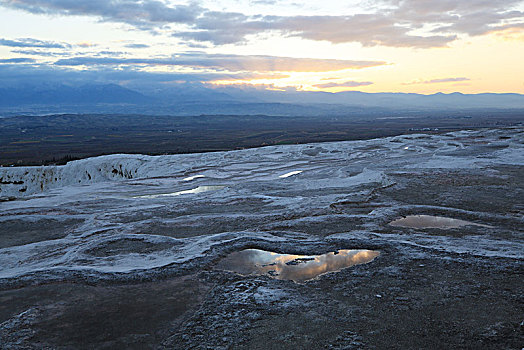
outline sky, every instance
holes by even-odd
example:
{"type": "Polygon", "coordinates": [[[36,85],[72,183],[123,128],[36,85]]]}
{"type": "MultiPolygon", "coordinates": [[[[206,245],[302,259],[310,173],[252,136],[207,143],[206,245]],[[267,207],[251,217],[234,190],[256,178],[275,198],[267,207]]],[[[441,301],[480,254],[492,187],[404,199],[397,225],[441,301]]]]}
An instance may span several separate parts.
{"type": "Polygon", "coordinates": [[[233,86],[278,90],[393,92],[433,93],[440,92],[460,92],[464,93],[505,92],[524,93],[524,0],[369,0],[363,1],[319,0],[214,0],[186,1],[162,0],[0,0],[0,84],[6,86],[19,84],[66,83],[115,83],[125,87],[154,86],[168,87],[180,84],[201,84],[208,87],[233,86]]]}

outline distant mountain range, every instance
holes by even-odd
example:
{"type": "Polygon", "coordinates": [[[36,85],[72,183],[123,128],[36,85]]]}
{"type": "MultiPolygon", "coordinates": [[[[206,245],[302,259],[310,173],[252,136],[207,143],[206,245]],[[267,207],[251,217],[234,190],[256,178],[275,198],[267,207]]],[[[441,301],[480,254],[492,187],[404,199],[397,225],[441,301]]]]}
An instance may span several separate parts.
{"type": "Polygon", "coordinates": [[[30,110],[52,106],[56,109],[68,107],[70,111],[79,108],[78,112],[107,112],[108,105],[113,105],[111,112],[117,111],[123,105],[128,106],[121,111],[127,113],[134,111],[150,110],[154,113],[180,113],[184,114],[199,113],[229,113],[246,114],[267,113],[271,114],[304,113],[326,113],[330,111],[339,113],[348,107],[361,108],[433,110],[438,109],[450,109],[454,110],[483,108],[502,109],[524,109],[524,95],[511,93],[499,94],[492,93],[474,94],[453,93],[449,94],[440,93],[429,95],[406,93],[367,93],[355,91],[337,93],[294,91],[277,91],[254,89],[243,89],[231,87],[219,88],[209,88],[198,85],[183,84],[161,89],[135,87],[131,89],[115,84],[94,84],[73,86],[64,84],[9,87],[0,88],[0,110],[12,110],[23,111],[25,107],[30,110]]]}
{"type": "Polygon", "coordinates": [[[353,91],[335,93],[319,92],[292,92],[280,93],[272,91],[260,92],[260,98],[264,98],[272,102],[289,103],[299,103],[299,101],[319,104],[324,103],[368,107],[397,108],[448,108],[452,109],[473,108],[524,108],[524,95],[511,93],[499,94],[490,93],[476,94],[471,94],[453,93],[449,94],[439,93],[428,95],[409,93],[368,93],[353,91]]]}
{"type": "Polygon", "coordinates": [[[132,90],[120,86],[115,84],[91,84],[87,85],[74,86],[64,85],[52,85],[26,86],[11,88],[0,88],[0,106],[8,106],[12,107],[28,105],[51,105],[64,104],[69,105],[73,104],[126,103],[134,104],[153,103],[154,99],[132,90]]]}

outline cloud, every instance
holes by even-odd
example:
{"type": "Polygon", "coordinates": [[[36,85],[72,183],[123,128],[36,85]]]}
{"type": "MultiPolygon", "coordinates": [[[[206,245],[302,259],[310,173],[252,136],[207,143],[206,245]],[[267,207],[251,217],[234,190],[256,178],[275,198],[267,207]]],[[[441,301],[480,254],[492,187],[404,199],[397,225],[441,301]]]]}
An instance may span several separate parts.
{"type": "Polygon", "coordinates": [[[30,58],[11,58],[9,59],[0,59],[0,64],[12,64],[29,63],[34,63],[35,61],[34,59],[30,58]]]}
{"type": "Polygon", "coordinates": [[[464,77],[454,77],[452,78],[445,78],[435,79],[423,81],[415,81],[404,83],[402,84],[405,85],[426,84],[428,84],[447,83],[454,82],[459,82],[470,81],[471,79],[464,77]]]}
{"type": "Polygon", "coordinates": [[[390,0],[389,3],[398,7],[392,12],[393,17],[399,20],[409,21],[412,27],[416,28],[425,24],[433,24],[437,26],[432,32],[467,34],[471,36],[482,35],[493,31],[502,30],[507,27],[521,26],[524,22],[524,12],[510,9],[523,4],[523,0],[471,0],[465,1],[443,0],[436,1],[426,0],[390,0]],[[512,20],[511,24],[505,23],[512,20]]]}
{"type": "Polygon", "coordinates": [[[349,81],[345,81],[347,82],[337,83],[333,82],[331,83],[327,83],[314,85],[314,87],[316,87],[322,89],[339,87],[342,88],[348,87],[349,88],[355,87],[372,85],[374,83],[372,82],[367,82],[349,81]]]}
{"type": "Polygon", "coordinates": [[[102,50],[103,51],[99,51],[92,54],[95,56],[104,56],[102,57],[111,56],[121,56],[127,54],[127,52],[118,51],[102,50]]]}
{"type": "Polygon", "coordinates": [[[203,83],[212,81],[261,79],[270,78],[287,78],[289,75],[248,72],[183,72],[177,73],[149,72],[129,67],[125,68],[119,67],[99,67],[86,70],[79,70],[45,64],[35,65],[29,65],[20,63],[34,63],[33,59],[18,58],[16,59],[0,59],[0,86],[14,86],[28,84],[38,85],[51,83],[64,84],[114,83],[119,85],[134,86],[140,90],[140,86],[159,86],[169,83],[178,83],[182,82],[203,83]]]}
{"type": "Polygon", "coordinates": [[[210,42],[216,45],[231,44],[246,41],[248,36],[276,30],[289,37],[298,37],[318,41],[328,41],[334,43],[360,42],[363,46],[374,46],[379,45],[399,47],[441,47],[456,39],[456,35],[432,35],[422,36],[409,34],[411,28],[396,25],[394,19],[384,14],[367,14],[348,16],[293,16],[289,17],[267,16],[254,16],[250,17],[239,13],[217,12],[207,12],[196,20],[192,27],[192,31],[174,32],[173,36],[186,40],[191,40],[199,42],[210,42]]]}
{"type": "Polygon", "coordinates": [[[260,5],[275,5],[277,4],[277,0],[251,0],[252,5],[253,4],[260,5]]]}
{"type": "Polygon", "coordinates": [[[280,17],[270,16],[247,16],[241,13],[231,12],[206,11],[203,15],[196,19],[190,27],[191,31],[174,32],[172,36],[188,40],[210,42],[217,45],[238,43],[246,40],[246,36],[259,34],[268,31],[275,30],[279,30],[276,23],[280,17]]]}
{"type": "Polygon", "coordinates": [[[100,17],[103,21],[108,21],[126,23],[143,28],[149,28],[160,25],[171,23],[191,23],[201,14],[202,8],[196,4],[168,6],[165,2],[156,0],[122,0],[118,1],[112,0],[91,0],[87,1],[69,0],[2,0],[0,4],[9,8],[18,9],[37,14],[68,15],[83,15],[100,17]]]}
{"type": "Polygon", "coordinates": [[[510,28],[520,28],[524,23],[524,12],[507,10],[524,2],[520,0],[471,0],[467,1],[445,0],[390,0],[382,2],[388,5],[386,9],[378,10],[374,13],[347,15],[325,16],[247,16],[240,14],[207,12],[193,24],[194,31],[173,34],[182,38],[200,41],[210,41],[216,44],[239,42],[245,40],[247,36],[266,31],[279,31],[289,36],[319,41],[327,41],[335,43],[358,42],[365,46],[416,47],[420,48],[443,47],[457,39],[462,34],[473,36],[510,28]],[[432,30],[425,30],[429,26],[432,30]],[[504,23],[511,20],[513,23],[504,23]]]}
{"type": "Polygon", "coordinates": [[[394,18],[383,14],[361,14],[350,16],[302,16],[280,19],[279,27],[289,35],[319,41],[324,40],[334,43],[359,42],[365,46],[374,46],[378,45],[398,47],[438,47],[443,46],[456,39],[456,35],[434,35],[424,36],[408,34],[411,30],[409,27],[397,25],[394,18]]]}
{"type": "Polygon", "coordinates": [[[25,49],[23,50],[11,50],[12,53],[35,56],[49,57],[53,57],[66,56],[71,54],[68,52],[60,52],[45,50],[39,50],[25,49]]]}
{"type": "Polygon", "coordinates": [[[69,48],[72,46],[66,43],[61,43],[49,41],[44,41],[31,38],[21,38],[12,40],[6,39],[0,39],[0,46],[12,47],[27,48],[55,48],[62,49],[69,48]]]}
{"type": "Polygon", "coordinates": [[[377,61],[363,61],[324,59],[298,58],[267,56],[260,55],[256,56],[230,55],[222,54],[189,53],[184,53],[171,58],[160,59],[136,58],[112,58],[78,57],[66,59],[62,59],[55,62],[56,66],[89,66],[120,65],[139,65],[162,66],[180,66],[205,69],[224,70],[235,72],[244,71],[267,72],[316,72],[335,71],[347,69],[359,69],[378,66],[387,64],[385,62],[377,61]]]}
{"type": "Polygon", "coordinates": [[[129,44],[125,45],[126,48],[137,49],[149,48],[150,46],[145,44],[131,43],[133,44],[129,44]]]}
{"type": "Polygon", "coordinates": [[[426,83],[432,84],[433,83],[442,83],[455,82],[459,82],[468,81],[471,79],[464,77],[460,77],[456,78],[449,78],[439,79],[435,79],[425,82],[426,83]]]}
{"type": "MultiPolygon", "coordinates": [[[[85,1],[71,0],[0,0],[1,6],[39,14],[81,15],[98,17],[103,21],[123,23],[145,30],[171,30],[171,34],[178,38],[192,42],[207,42],[217,45],[241,43],[246,41],[252,36],[264,33],[270,33],[318,41],[328,41],[334,43],[358,42],[365,46],[413,47],[418,48],[444,47],[463,35],[475,36],[524,26],[524,12],[513,9],[522,4],[524,0],[469,0],[465,1],[449,0],[375,0],[374,13],[358,13],[349,15],[319,16],[246,15],[242,13],[222,11],[210,11],[195,3],[184,5],[171,5],[159,0],[122,0],[118,1],[96,0],[85,1]],[[176,24],[176,29],[169,29],[171,24],[176,24]]],[[[272,4],[274,0],[259,0],[254,2],[272,4]]]]}
{"type": "Polygon", "coordinates": [[[93,43],[87,42],[81,42],[76,45],[83,48],[88,48],[98,46],[98,45],[93,43]]]}

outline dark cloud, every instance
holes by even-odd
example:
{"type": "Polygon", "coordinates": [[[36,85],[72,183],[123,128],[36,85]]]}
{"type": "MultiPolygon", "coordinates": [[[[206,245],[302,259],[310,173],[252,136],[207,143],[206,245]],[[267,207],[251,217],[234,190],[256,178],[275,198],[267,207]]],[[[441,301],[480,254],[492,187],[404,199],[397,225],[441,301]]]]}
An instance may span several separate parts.
{"type": "Polygon", "coordinates": [[[139,27],[144,27],[149,28],[160,25],[171,23],[191,23],[201,14],[202,10],[197,4],[168,6],[165,2],[156,0],[91,0],[87,1],[69,0],[2,0],[1,5],[11,8],[23,10],[31,13],[42,14],[79,15],[87,15],[100,17],[102,20],[127,23],[139,27]]]}
{"type": "Polygon", "coordinates": [[[188,53],[178,55],[175,57],[163,59],[156,59],[112,58],[78,57],[58,60],[54,65],[61,66],[92,66],[115,65],[128,65],[181,66],[237,72],[242,71],[269,72],[287,71],[302,72],[315,72],[334,71],[346,69],[358,69],[383,65],[387,63],[378,61],[361,61],[326,59],[294,58],[287,57],[261,56],[251,56],[197,53],[188,53]]]}
{"type": "MultiPolygon", "coordinates": [[[[496,31],[520,28],[524,25],[524,13],[513,9],[524,0],[469,0],[465,1],[449,0],[376,0],[376,13],[329,16],[248,16],[242,13],[209,11],[194,3],[186,5],[170,5],[158,0],[92,0],[88,1],[68,0],[0,0],[0,5],[39,14],[83,15],[96,16],[102,20],[124,23],[143,29],[152,30],[171,24],[184,24],[186,29],[174,31],[173,36],[193,42],[208,42],[217,45],[245,42],[249,36],[270,32],[293,37],[336,43],[358,42],[365,46],[415,47],[419,48],[442,47],[457,39],[461,35],[477,36],[496,31]]],[[[270,4],[274,0],[259,0],[257,1],[270,4]]]]}
{"type": "Polygon", "coordinates": [[[437,26],[432,32],[467,34],[471,36],[482,35],[494,31],[507,29],[509,27],[518,27],[524,24],[524,13],[520,11],[510,10],[514,7],[524,2],[521,0],[470,0],[466,1],[444,0],[435,1],[431,0],[390,0],[389,3],[398,7],[393,11],[392,16],[398,21],[404,21],[410,24],[411,27],[416,28],[426,24],[433,24],[437,26]],[[511,20],[517,20],[510,25],[504,22],[511,20]]]}
{"type": "Polygon", "coordinates": [[[207,11],[192,24],[192,31],[176,32],[172,35],[186,40],[205,41],[219,45],[236,43],[245,41],[246,36],[258,34],[272,30],[281,30],[276,27],[279,17],[271,16],[247,16],[241,13],[207,11]]]}
{"type": "Polygon", "coordinates": [[[363,15],[343,16],[300,16],[287,18],[279,20],[279,27],[289,35],[319,41],[323,40],[335,43],[358,42],[365,46],[371,46],[380,45],[398,47],[441,47],[456,39],[456,35],[441,35],[423,36],[408,34],[412,30],[408,27],[397,25],[394,19],[388,16],[377,14],[361,14],[363,15]]]}
{"type": "Polygon", "coordinates": [[[326,88],[330,88],[339,87],[343,88],[347,87],[350,88],[364,86],[372,85],[374,83],[372,82],[365,82],[352,81],[348,81],[340,83],[336,83],[332,82],[333,83],[318,84],[313,86],[321,89],[326,88]]]}
{"type": "Polygon", "coordinates": [[[44,41],[31,38],[21,38],[12,40],[6,39],[0,39],[0,46],[14,47],[27,48],[52,48],[63,49],[72,47],[68,44],[49,41],[44,41]]]}
{"type": "Polygon", "coordinates": [[[524,12],[506,10],[522,2],[522,0],[494,1],[481,0],[459,1],[408,0],[402,1],[393,0],[386,2],[391,6],[386,10],[381,10],[371,14],[358,14],[347,16],[249,16],[240,13],[218,12],[206,12],[193,23],[190,31],[177,32],[172,35],[180,38],[199,42],[206,41],[217,45],[244,42],[248,36],[271,31],[276,31],[288,36],[320,41],[328,41],[334,43],[358,42],[365,46],[415,47],[420,48],[443,47],[457,39],[459,34],[466,34],[472,36],[485,34],[493,31],[520,28],[523,24],[524,12]],[[503,21],[518,19],[521,21],[508,24],[503,21]],[[414,34],[414,30],[422,30],[426,34],[414,34]],[[432,30],[424,30],[424,26],[430,26],[432,30]]]}
{"type": "Polygon", "coordinates": [[[112,83],[129,87],[139,90],[143,88],[154,89],[162,88],[171,84],[190,83],[199,84],[219,80],[235,80],[265,78],[281,78],[288,77],[287,75],[271,74],[272,75],[249,72],[240,72],[236,73],[224,72],[182,73],[170,73],[148,72],[131,68],[100,67],[87,70],[79,70],[43,64],[37,65],[20,64],[22,59],[11,59],[9,60],[0,60],[0,70],[0,86],[6,87],[26,85],[65,84],[80,85],[85,84],[112,83]]]}
{"type": "Polygon", "coordinates": [[[470,81],[471,79],[464,77],[453,77],[451,78],[445,78],[435,79],[423,81],[417,81],[405,83],[402,84],[404,85],[427,84],[447,83],[454,82],[459,82],[470,81]]]}

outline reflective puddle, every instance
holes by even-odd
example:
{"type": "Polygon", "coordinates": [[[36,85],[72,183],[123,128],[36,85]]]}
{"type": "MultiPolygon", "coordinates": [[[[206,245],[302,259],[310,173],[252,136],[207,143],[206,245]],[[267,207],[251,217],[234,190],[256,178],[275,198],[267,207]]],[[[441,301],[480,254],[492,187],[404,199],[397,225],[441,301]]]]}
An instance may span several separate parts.
{"type": "Polygon", "coordinates": [[[444,217],[425,215],[414,215],[408,216],[395,220],[389,223],[391,226],[409,228],[428,228],[447,229],[463,227],[468,225],[473,226],[488,227],[492,227],[492,226],[481,224],[471,222],[463,220],[444,217]]]}
{"type": "Polygon", "coordinates": [[[288,173],[278,176],[280,177],[278,178],[287,178],[292,176],[297,175],[303,172],[304,171],[293,171],[288,173]]]}
{"type": "Polygon", "coordinates": [[[342,250],[321,255],[296,255],[282,254],[256,249],[247,249],[237,252],[233,252],[223,259],[217,264],[216,268],[235,272],[244,275],[267,275],[273,278],[283,280],[292,280],[298,282],[306,281],[329,272],[335,272],[354,265],[369,263],[381,254],[377,251],[367,250],[342,250]]]}
{"type": "Polygon", "coordinates": [[[190,176],[183,179],[182,181],[190,181],[200,178],[205,178],[205,175],[193,175],[195,176],[190,176]]]}
{"type": "Polygon", "coordinates": [[[193,189],[185,190],[172,193],[159,194],[151,195],[145,195],[133,197],[136,198],[149,198],[168,197],[184,195],[189,194],[195,194],[205,192],[221,190],[222,189],[226,187],[224,186],[199,186],[193,189]]]}

